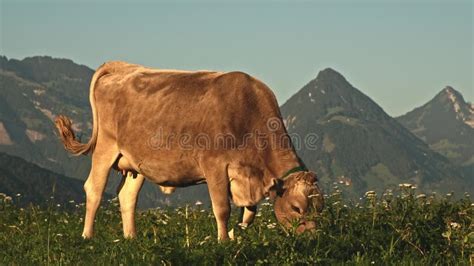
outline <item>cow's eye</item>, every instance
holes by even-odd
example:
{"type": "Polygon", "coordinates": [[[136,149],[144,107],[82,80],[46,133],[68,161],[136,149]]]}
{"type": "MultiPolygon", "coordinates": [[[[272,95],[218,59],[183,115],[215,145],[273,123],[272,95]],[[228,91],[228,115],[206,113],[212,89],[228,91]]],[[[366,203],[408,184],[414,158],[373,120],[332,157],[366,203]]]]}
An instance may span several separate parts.
{"type": "Polygon", "coordinates": [[[291,205],[292,210],[300,214],[301,214],[301,209],[298,207],[294,205],[291,205]]]}

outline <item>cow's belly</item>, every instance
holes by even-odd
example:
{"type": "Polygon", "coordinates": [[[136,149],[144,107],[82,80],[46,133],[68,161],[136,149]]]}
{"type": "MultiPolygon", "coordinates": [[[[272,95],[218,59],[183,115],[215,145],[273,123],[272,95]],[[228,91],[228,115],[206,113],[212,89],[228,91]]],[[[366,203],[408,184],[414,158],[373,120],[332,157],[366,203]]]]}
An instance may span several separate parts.
{"type": "Polygon", "coordinates": [[[205,178],[193,160],[178,159],[174,156],[161,153],[163,156],[156,156],[159,152],[152,154],[141,154],[138,152],[129,152],[123,151],[121,156],[118,160],[117,165],[120,170],[134,171],[143,175],[151,182],[164,186],[177,187],[183,187],[198,184],[205,182],[205,178]]]}

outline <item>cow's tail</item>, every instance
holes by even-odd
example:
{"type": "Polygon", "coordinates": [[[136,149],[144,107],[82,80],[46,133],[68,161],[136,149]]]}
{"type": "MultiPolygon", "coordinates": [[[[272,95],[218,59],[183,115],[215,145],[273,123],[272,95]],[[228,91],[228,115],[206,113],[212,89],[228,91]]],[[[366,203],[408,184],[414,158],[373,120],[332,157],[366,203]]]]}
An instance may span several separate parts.
{"type": "Polygon", "coordinates": [[[102,76],[108,73],[107,69],[102,65],[95,73],[92,78],[90,86],[90,93],[89,98],[91,106],[93,119],[93,129],[91,137],[87,143],[82,143],[78,140],[77,140],[72,127],[72,123],[70,119],[63,115],[56,116],[55,123],[59,136],[66,150],[76,156],[83,154],[88,154],[89,152],[93,152],[97,141],[98,129],[98,116],[95,101],[95,97],[94,93],[97,80],[102,76]]]}

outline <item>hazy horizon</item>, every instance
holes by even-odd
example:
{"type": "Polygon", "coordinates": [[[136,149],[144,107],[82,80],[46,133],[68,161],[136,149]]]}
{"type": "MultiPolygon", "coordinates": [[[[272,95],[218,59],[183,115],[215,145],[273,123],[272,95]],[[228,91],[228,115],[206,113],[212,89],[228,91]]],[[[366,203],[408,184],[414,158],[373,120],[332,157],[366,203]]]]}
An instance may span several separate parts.
{"type": "Polygon", "coordinates": [[[427,102],[448,84],[461,92],[467,101],[473,102],[473,27],[472,23],[473,5],[472,1],[399,3],[392,1],[375,2],[365,1],[358,3],[339,1],[332,3],[323,1],[298,3],[266,1],[255,3],[180,2],[176,3],[165,2],[155,3],[144,1],[138,3],[122,2],[112,4],[107,1],[94,2],[16,1],[1,0],[1,54],[9,58],[22,59],[29,56],[42,55],[70,59],[77,63],[93,68],[108,60],[124,60],[152,67],[195,70],[204,69],[228,71],[241,70],[257,77],[269,85],[276,92],[280,105],[317,75],[320,70],[330,67],[341,73],[354,86],[376,101],[389,114],[397,117],[427,102]]]}

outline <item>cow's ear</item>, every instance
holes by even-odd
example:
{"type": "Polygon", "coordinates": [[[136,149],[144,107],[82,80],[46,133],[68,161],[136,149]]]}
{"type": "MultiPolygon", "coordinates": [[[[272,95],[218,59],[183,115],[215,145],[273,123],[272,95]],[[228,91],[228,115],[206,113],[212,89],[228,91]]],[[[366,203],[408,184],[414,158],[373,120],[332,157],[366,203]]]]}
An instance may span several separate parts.
{"type": "Polygon", "coordinates": [[[273,200],[274,198],[275,200],[276,196],[281,196],[283,188],[283,183],[281,180],[274,178],[272,178],[269,183],[269,184],[266,185],[265,190],[265,196],[266,196],[273,200]]]}
{"type": "Polygon", "coordinates": [[[318,180],[316,173],[312,172],[306,172],[308,173],[304,175],[305,180],[310,183],[313,184],[317,182],[318,180]]]}

